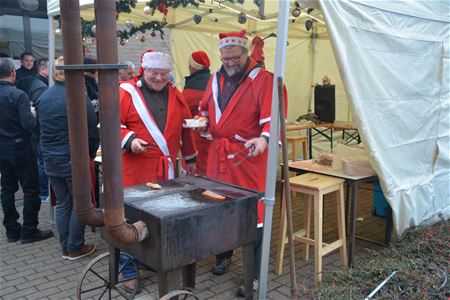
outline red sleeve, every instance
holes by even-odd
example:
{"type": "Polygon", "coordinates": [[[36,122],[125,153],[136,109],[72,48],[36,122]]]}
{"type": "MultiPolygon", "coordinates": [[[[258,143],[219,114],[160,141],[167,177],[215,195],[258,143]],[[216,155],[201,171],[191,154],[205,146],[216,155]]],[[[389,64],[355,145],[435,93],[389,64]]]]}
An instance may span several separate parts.
{"type": "Polygon", "coordinates": [[[183,96],[187,104],[192,115],[193,116],[198,114],[199,110],[199,102],[201,99],[204,92],[200,90],[189,89],[185,89],[182,93],[183,96]]]}
{"type": "MultiPolygon", "coordinates": [[[[189,160],[195,158],[197,155],[197,151],[194,140],[193,135],[192,129],[188,128],[182,128],[182,143],[181,150],[183,157],[185,160],[189,160]]],[[[190,110],[182,94],[178,92],[177,93],[177,98],[178,98],[181,105],[183,116],[183,120],[186,119],[191,119],[192,115],[190,110]]]]}
{"type": "Polygon", "coordinates": [[[130,109],[132,104],[131,95],[121,88],[119,89],[120,105],[120,116],[121,138],[121,148],[124,148],[125,145],[128,140],[134,133],[133,131],[128,128],[128,121],[127,121],[130,109]]]}

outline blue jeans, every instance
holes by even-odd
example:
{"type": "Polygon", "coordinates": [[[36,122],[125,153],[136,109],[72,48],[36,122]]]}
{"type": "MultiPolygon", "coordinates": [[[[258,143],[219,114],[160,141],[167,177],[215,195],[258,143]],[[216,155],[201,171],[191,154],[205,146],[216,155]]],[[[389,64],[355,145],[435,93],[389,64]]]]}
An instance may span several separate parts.
{"type": "MultiPolygon", "coordinates": [[[[121,254],[120,256],[119,265],[121,266],[118,268],[122,270],[121,274],[124,279],[132,278],[137,276],[136,269],[135,269],[133,264],[132,263],[132,258],[129,257],[121,254]]],[[[136,263],[137,263],[136,259],[135,262],[136,263]]]]}
{"type": "Polygon", "coordinates": [[[60,237],[60,244],[62,251],[68,253],[79,252],[85,244],[84,234],[85,230],[85,224],[81,223],[73,206],[72,189],[72,176],[64,177],[49,176],[49,178],[57,199],[56,210],[56,224],[60,237]]]}
{"type": "Polygon", "coordinates": [[[5,226],[7,238],[17,238],[30,236],[36,232],[38,223],[38,215],[41,205],[41,201],[38,196],[38,174],[35,154],[30,140],[25,138],[20,138],[16,141],[4,142],[0,142],[0,162],[1,184],[1,202],[4,215],[3,225],[5,226]],[[16,209],[15,202],[15,194],[19,188],[19,182],[23,192],[23,224],[18,223],[19,215],[16,209]]]}
{"type": "Polygon", "coordinates": [[[36,133],[34,134],[33,135],[33,142],[36,152],[37,160],[38,160],[39,182],[39,196],[41,200],[45,200],[47,199],[49,195],[48,178],[45,172],[44,163],[42,155],[41,147],[40,142],[40,134],[36,133]]]}

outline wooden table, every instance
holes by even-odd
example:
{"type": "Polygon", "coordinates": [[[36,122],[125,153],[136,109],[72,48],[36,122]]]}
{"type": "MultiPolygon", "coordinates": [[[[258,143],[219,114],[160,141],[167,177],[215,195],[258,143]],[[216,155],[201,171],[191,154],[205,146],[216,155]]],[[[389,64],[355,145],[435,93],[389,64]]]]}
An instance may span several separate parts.
{"type": "MultiPolygon", "coordinates": [[[[289,171],[296,172],[297,174],[301,174],[311,172],[332,176],[344,179],[347,186],[346,193],[346,209],[348,206],[349,194],[349,187],[351,187],[351,200],[350,223],[350,234],[348,252],[348,263],[350,267],[353,265],[353,255],[355,251],[356,225],[356,210],[358,202],[357,190],[360,184],[376,181],[378,179],[376,175],[368,176],[353,176],[345,174],[342,170],[338,171],[334,170],[330,167],[317,164],[312,161],[314,160],[309,160],[305,161],[298,161],[289,164],[289,171]]],[[[389,245],[392,233],[392,209],[388,204],[388,211],[386,221],[385,241],[384,245],[389,245]]],[[[372,243],[380,244],[380,242],[365,238],[359,237],[359,238],[372,243]]],[[[346,224],[348,224],[347,220],[347,208],[346,210],[346,224]]]]}
{"type": "Polygon", "coordinates": [[[286,126],[286,131],[296,131],[305,130],[307,131],[309,152],[309,158],[312,158],[312,138],[317,135],[320,135],[326,138],[330,143],[330,149],[333,149],[333,131],[343,131],[343,139],[345,139],[346,133],[348,137],[345,141],[345,145],[352,141],[356,139],[359,144],[360,142],[358,129],[354,127],[351,123],[345,122],[340,122],[338,121],[333,123],[308,124],[304,124],[288,123],[286,126]],[[354,131],[351,133],[347,132],[349,131],[354,131]]]}

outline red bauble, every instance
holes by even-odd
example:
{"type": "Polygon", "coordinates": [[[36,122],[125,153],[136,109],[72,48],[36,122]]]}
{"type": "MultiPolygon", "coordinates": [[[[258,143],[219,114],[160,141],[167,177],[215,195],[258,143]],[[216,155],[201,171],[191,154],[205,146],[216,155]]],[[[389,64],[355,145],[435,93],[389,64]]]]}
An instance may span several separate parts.
{"type": "Polygon", "coordinates": [[[156,32],[154,31],[152,31],[151,34],[152,37],[156,37],[156,32]]]}

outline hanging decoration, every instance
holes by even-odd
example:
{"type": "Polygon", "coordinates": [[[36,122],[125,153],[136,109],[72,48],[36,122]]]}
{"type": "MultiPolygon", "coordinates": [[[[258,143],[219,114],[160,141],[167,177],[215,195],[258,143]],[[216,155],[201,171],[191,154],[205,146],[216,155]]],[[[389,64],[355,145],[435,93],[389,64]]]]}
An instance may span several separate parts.
{"type": "Polygon", "coordinates": [[[151,9],[151,13],[149,14],[153,15],[155,12],[157,10],[162,13],[166,16],[168,12],[168,8],[170,7],[174,8],[183,7],[190,5],[197,7],[199,6],[199,1],[193,0],[152,0],[146,3],[147,6],[143,9],[146,14],[148,12],[145,12],[145,8],[149,7],[151,9]]]}
{"type": "Polygon", "coordinates": [[[125,25],[127,28],[131,28],[134,24],[134,21],[130,19],[128,19],[125,23],[125,25]]]}
{"type": "Polygon", "coordinates": [[[247,22],[247,18],[245,13],[241,12],[238,16],[238,23],[243,24],[245,24],[247,22]]]}
{"type": "Polygon", "coordinates": [[[195,24],[199,24],[201,22],[202,18],[202,16],[198,14],[196,14],[193,16],[193,20],[195,24]]]}

